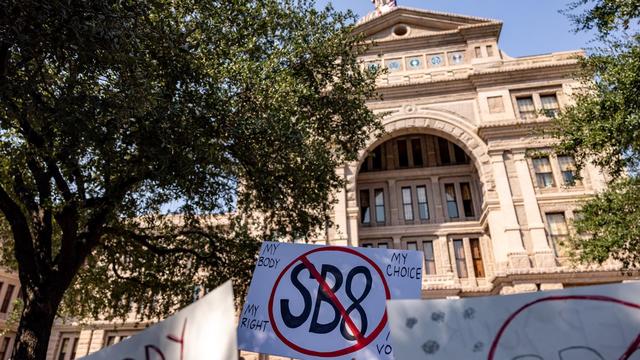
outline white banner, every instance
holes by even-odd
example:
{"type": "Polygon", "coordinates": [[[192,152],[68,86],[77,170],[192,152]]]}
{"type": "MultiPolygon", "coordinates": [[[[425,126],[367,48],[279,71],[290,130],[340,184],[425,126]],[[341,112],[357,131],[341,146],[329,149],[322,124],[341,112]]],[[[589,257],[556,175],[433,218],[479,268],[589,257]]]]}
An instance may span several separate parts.
{"type": "Polygon", "coordinates": [[[422,258],[419,252],[410,251],[303,245],[265,242],[262,247],[245,305],[239,321],[238,332],[239,349],[300,359],[330,358],[335,359],[393,359],[392,355],[385,304],[388,299],[419,298],[421,290],[422,258]]]}
{"type": "Polygon", "coordinates": [[[132,337],[98,352],[82,358],[83,360],[236,360],[238,355],[236,340],[235,307],[234,308],[232,284],[230,280],[198,301],[163,321],[151,327],[132,337]]]}
{"type": "Polygon", "coordinates": [[[640,283],[576,288],[559,291],[540,292],[518,295],[446,300],[389,301],[388,306],[395,357],[399,360],[423,359],[508,360],[640,360],[640,283]]]}

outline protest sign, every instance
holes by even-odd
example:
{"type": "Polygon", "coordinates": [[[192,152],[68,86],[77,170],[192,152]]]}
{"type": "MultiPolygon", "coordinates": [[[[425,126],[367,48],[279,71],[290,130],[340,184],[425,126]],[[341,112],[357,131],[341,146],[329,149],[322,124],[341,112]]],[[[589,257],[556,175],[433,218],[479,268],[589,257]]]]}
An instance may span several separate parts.
{"type": "Polygon", "coordinates": [[[541,360],[640,360],[640,284],[620,284],[602,286],[575,288],[560,291],[540,292],[518,295],[450,300],[434,300],[388,301],[392,340],[396,360],[423,359],[541,360]]]}
{"type": "Polygon", "coordinates": [[[247,298],[239,320],[238,333],[239,349],[300,359],[330,358],[335,359],[393,359],[390,342],[385,304],[388,299],[419,298],[421,290],[422,258],[419,252],[409,251],[322,246],[265,242],[262,246],[247,298]]]}
{"type": "Polygon", "coordinates": [[[198,301],[163,321],[126,340],[95,353],[82,358],[82,360],[231,360],[237,359],[235,312],[232,286],[231,282],[227,282],[198,301]]]}

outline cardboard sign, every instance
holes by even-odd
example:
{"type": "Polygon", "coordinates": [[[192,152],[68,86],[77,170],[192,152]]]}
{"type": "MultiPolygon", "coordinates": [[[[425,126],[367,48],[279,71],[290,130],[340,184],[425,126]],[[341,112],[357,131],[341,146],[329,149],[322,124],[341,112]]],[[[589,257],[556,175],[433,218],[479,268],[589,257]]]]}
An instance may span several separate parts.
{"type": "Polygon", "coordinates": [[[265,242],[262,246],[247,298],[239,320],[238,333],[239,348],[249,351],[302,359],[330,358],[335,359],[393,359],[385,305],[388,299],[420,298],[423,259],[418,251],[410,251],[303,245],[265,242]]]}
{"type": "Polygon", "coordinates": [[[132,337],[98,352],[82,358],[84,360],[223,360],[236,360],[238,355],[236,343],[235,309],[233,301],[233,292],[231,282],[227,282],[198,301],[163,321],[132,337]]]}
{"type": "Polygon", "coordinates": [[[392,340],[397,360],[422,359],[547,360],[640,360],[640,284],[620,284],[592,287],[585,287],[559,291],[541,292],[519,295],[447,300],[388,301],[392,340]]]}

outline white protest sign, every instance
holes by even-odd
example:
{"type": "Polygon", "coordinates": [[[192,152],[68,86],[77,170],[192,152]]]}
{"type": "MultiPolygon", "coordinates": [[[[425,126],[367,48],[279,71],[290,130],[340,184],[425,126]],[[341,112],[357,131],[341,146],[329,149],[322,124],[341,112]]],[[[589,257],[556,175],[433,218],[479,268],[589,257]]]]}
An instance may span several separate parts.
{"type": "Polygon", "coordinates": [[[198,301],[159,323],[124,341],[82,358],[82,360],[229,360],[236,360],[238,355],[236,340],[235,308],[233,301],[233,292],[231,282],[227,282],[198,301]]]}
{"type": "Polygon", "coordinates": [[[238,347],[244,350],[301,359],[331,358],[336,359],[393,359],[390,342],[385,304],[388,299],[420,298],[421,289],[422,258],[419,252],[410,251],[303,245],[266,242],[262,246],[247,298],[240,317],[238,329],[238,347]]]}
{"type": "Polygon", "coordinates": [[[398,360],[422,359],[515,360],[640,360],[640,284],[620,284],[516,295],[448,300],[389,301],[388,305],[394,354],[398,360]]]}

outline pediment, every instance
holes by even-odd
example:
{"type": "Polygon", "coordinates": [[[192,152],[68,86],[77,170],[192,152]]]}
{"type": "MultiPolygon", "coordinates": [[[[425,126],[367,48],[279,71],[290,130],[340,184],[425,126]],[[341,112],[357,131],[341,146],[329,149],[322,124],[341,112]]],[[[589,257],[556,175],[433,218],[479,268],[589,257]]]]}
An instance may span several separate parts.
{"type": "Polygon", "coordinates": [[[416,37],[433,35],[486,24],[499,24],[500,21],[469,16],[437,12],[411,8],[399,7],[379,16],[373,15],[366,17],[357,25],[356,32],[364,34],[367,39],[372,40],[390,40],[408,37],[416,37]],[[404,31],[406,27],[406,34],[398,35],[404,31]]]}

